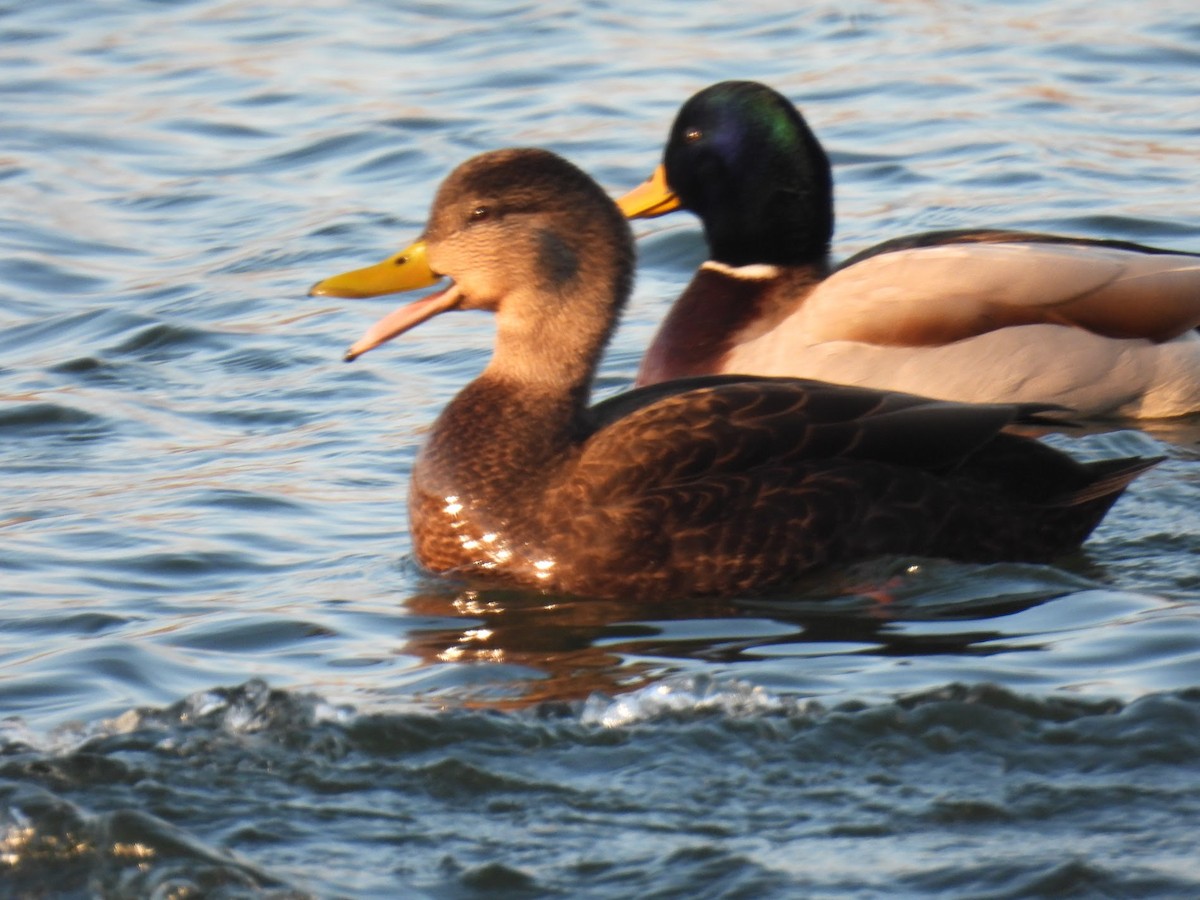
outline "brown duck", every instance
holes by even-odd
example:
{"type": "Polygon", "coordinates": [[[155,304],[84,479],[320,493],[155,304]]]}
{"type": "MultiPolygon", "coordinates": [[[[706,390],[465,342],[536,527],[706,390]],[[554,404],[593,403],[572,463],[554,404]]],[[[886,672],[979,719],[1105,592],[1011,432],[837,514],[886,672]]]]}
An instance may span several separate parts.
{"type": "Polygon", "coordinates": [[[312,294],[361,297],[427,285],[448,276],[448,286],[387,316],[347,351],[348,360],[442,312],[483,308],[497,314],[496,348],[488,365],[440,414],[413,468],[409,500],[414,551],[421,565],[436,573],[571,594],[650,601],[671,598],[762,593],[777,589],[814,568],[887,554],[942,556],[966,561],[1047,560],[1079,546],[1130,482],[1157,461],[1137,458],[1081,463],[1039,442],[1002,431],[1009,424],[1041,422],[1052,407],[1014,404],[967,405],[890,392],[785,378],[703,376],[634,390],[589,407],[588,398],[598,361],[631,289],[634,257],[630,231],[618,208],[586,174],[549,151],[518,149],[485,153],[459,166],[439,188],[424,235],[417,243],[380,264],[317,283],[312,294]]]}

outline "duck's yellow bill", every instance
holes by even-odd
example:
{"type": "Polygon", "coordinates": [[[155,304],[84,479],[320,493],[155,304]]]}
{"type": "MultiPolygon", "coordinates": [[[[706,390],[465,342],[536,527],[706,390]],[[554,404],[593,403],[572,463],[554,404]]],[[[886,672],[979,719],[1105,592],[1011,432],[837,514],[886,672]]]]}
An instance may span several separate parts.
{"type": "MultiPolygon", "coordinates": [[[[424,240],[419,240],[395,255],[377,264],[331,277],[313,285],[308,295],[348,298],[366,298],[424,288],[436,283],[442,278],[433,272],[427,260],[427,248],[424,240]]],[[[346,352],[344,358],[349,361],[412,328],[429,318],[457,307],[462,298],[454,284],[427,297],[411,302],[382,318],[368,329],[346,352]]]]}
{"type": "Polygon", "coordinates": [[[437,282],[441,278],[432,271],[426,257],[426,246],[424,241],[418,241],[398,253],[374,265],[337,275],[313,284],[308,296],[325,296],[357,299],[372,297],[427,287],[437,282]]]}
{"type": "Polygon", "coordinates": [[[621,211],[628,219],[651,218],[660,216],[680,208],[679,198],[668,186],[664,167],[661,163],[645,182],[625,194],[616,201],[621,211]]]}

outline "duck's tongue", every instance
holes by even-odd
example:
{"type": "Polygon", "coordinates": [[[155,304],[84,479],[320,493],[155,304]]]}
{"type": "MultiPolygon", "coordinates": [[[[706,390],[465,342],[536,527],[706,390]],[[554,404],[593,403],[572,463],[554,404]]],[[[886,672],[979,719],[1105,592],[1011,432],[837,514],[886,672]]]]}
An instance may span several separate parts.
{"type": "Polygon", "coordinates": [[[446,288],[403,306],[386,315],[370,326],[356,342],[347,349],[344,358],[348,363],[364,353],[392,339],[437,315],[457,308],[463,296],[452,281],[446,288]]]}

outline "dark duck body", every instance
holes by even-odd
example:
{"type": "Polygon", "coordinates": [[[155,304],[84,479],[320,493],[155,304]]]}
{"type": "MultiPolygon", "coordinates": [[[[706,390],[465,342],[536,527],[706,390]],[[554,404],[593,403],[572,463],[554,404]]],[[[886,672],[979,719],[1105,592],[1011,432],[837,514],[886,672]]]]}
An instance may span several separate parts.
{"type": "Polygon", "coordinates": [[[972,402],[1047,402],[1067,406],[1080,416],[1164,417],[1200,411],[1200,258],[1132,243],[993,229],[932,232],[888,240],[835,266],[829,253],[834,227],[833,180],[826,153],[798,110],[783,95],[754,82],[723,82],[702,90],[684,104],[672,125],[662,162],[650,180],[618,201],[630,218],[653,217],[682,208],[701,218],[710,255],[670,311],[641,364],[639,384],[718,372],[809,377],[972,402]]]}
{"type": "Polygon", "coordinates": [[[574,166],[543,150],[505,150],[481,155],[459,166],[440,187],[423,238],[385,263],[320,282],[313,293],[349,297],[407,289],[450,277],[450,285],[385,317],[349,350],[350,359],[443,311],[486,309],[497,314],[497,339],[490,364],[441,412],[414,465],[409,500],[414,551],[422,566],[437,573],[570,594],[645,600],[752,594],[773,590],[818,567],[888,554],[916,554],[968,560],[1047,560],[1079,546],[1131,480],[1155,462],[1136,458],[1082,464],[1039,442],[1002,431],[1007,425],[1042,421],[1046,406],[956,404],[896,393],[783,378],[707,376],[643,388],[588,406],[588,397],[599,358],[630,292],[633,269],[632,235],[618,209],[594,182],[574,166]]]}

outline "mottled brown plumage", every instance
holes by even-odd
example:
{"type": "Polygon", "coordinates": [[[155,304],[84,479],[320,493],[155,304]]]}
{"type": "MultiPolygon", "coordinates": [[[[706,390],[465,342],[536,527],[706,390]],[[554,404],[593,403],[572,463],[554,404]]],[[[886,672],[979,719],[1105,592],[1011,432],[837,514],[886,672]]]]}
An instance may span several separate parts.
{"type": "MultiPolygon", "coordinates": [[[[1039,442],[1002,431],[1011,424],[1040,422],[1052,407],[1014,404],[970,405],[795,379],[711,376],[659,384],[586,405],[598,359],[629,293],[634,258],[628,226],[605,193],[578,169],[546,151],[514,150],[484,154],[460,166],[439,189],[421,247],[433,272],[455,279],[448,288],[389,317],[372,344],[404,331],[436,312],[479,307],[497,312],[497,344],[489,366],[440,414],[414,466],[409,498],[415,556],[430,571],[574,594],[645,600],[759,593],[781,587],[814,568],[885,554],[934,555],[966,560],[1046,560],[1080,545],[1127,485],[1154,460],[1128,459],[1082,464],[1039,442]]],[[[317,294],[359,290],[339,276],[313,288],[317,294]]]]}

